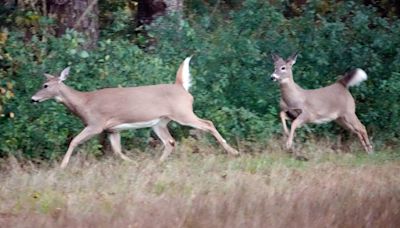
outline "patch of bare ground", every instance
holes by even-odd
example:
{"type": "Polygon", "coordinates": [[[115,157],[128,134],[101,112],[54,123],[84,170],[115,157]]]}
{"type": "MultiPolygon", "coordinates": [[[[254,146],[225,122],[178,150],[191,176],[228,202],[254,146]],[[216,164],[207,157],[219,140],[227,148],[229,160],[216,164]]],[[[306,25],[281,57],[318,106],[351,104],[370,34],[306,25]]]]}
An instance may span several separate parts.
{"type": "MultiPolygon", "coordinates": [[[[368,156],[362,153],[337,153],[323,145],[311,144],[303,148],[310,160],[306,162],[298,161],[279,149],[278,145],[254,146],[256,151],[249,151],[240,157],[236,158],[229,157],[210,145],[205,145],[194,149],[191,140],[182,142],[173,156],[164,163],[159,164],[156,157],[145,154],[134,155],[135,162],[124,162],[116,158],[109,158],[101,160],[82,158],[75,155],[67,170],[61,170],[55,165],[35,165],[13,159],[3,160],[0,178],[0,227],[400,227],[400,151],[394,149],[378,151],[376,155],[368,156]]],[[[250,150],[251,144],[242,143],[241,147],[250,150]]]]}

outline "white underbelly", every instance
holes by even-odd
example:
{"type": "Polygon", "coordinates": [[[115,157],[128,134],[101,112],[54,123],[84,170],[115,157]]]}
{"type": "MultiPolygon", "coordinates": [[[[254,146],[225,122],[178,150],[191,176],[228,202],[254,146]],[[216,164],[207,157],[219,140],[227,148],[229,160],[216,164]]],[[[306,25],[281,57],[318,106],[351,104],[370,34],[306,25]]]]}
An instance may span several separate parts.
{"type": "Polygon", "coordinates": [[[317,118],[317,119],[312,122],[315,123],[320,124],[329,122],[334,120],[338,118],[339,117],[338,113],[332,113],[329,115],[324,115],[324,117],[317,118]]]}
{"type": "Polygon", "coordinates": [[[313,123],[320,124],[326,123],[331,121],[335,119],[336,118],[323,118],[315,120],[314,119],[313,123]]]}
{"type": "Polygon", "coordinates": [[[138,129],[143,128],[152,127],[156,125],[160,122],[161,119],[155,119],[153,120],[152,120],[145,122],[126,123],[120,124],[115,126],[111,128],[111,130],[122,131],[120,130],[134,129],[138,129]]]}

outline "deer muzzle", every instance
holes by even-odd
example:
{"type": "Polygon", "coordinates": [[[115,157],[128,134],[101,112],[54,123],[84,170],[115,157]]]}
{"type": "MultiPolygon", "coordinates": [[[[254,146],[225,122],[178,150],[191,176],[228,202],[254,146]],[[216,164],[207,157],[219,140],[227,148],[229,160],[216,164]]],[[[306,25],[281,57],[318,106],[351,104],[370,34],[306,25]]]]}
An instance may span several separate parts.
{"type": "Polygon", "coordinates": [[[36,96],[32,96],[31,99],[31,103],[38,103],[42,100],[40,98],[36,96]]]}
{"type": "Polygon", "coordinates": [[[274,73],[275,74],[272,74],[270,78],[271,78],[272,81],[277,81],[279,77],[279,76],[274,73]]]}

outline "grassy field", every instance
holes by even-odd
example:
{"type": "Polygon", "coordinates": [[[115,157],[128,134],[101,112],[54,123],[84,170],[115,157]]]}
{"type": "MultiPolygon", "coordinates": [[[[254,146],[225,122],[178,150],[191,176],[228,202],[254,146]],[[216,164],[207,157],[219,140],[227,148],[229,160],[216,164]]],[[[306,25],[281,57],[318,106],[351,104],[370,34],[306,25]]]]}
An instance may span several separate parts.
{"type": "MultiPolygon", "coordinates": [[[[12,158],[1,160],[0,187],[0,227],[400,227],[400,151],[395,149],[384,149],[369,157],[361,152],[346,153],[334,151],[324,143],[309,142],[301,148],[310,160],[306,162],[296,160],[282,150],[278,143],[271,143],[265,146],[247,143],[240,144],[241,150],[247,152],[237,158],[230,157],[222,153],[220,149],[202,141],[201,146],[191,139],[187,139],[180,142],[176,151],[166,163],[158,164],[159,148],[128,153],[135,161],[126,163],[115,157],[87,158],[82,151],[75,155],[66,170],[60,170],[56,164],[45,164],[37,165],[12,158]]],[[[354,152],[361,148],[356,144],[351,146],[354,152]]]]}

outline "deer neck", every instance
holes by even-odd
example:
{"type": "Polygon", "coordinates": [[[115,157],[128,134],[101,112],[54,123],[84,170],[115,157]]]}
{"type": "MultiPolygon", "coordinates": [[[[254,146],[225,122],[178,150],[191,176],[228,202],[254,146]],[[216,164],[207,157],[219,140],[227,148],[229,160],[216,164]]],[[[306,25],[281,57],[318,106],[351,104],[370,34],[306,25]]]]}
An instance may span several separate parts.
{"type": "Polygon", "coordinates": [[[286,93],[290,93],[297,92],[299,90],[299,86],[294,82],[293,77],[289,77],[284,79],[279,83],[281,91],[286,93]]]}
{"type": "Polygon", "coordinates": [[[280,86],[281,94],[283,101],[289,106],[293,106],[293,108],[295,108],[294,106],[298,106],[302,101],[302,88],[295,83],[293,79],[293,77],[289,77],[280,82],[280,86]]]}
{"type": "Polygon", "coordinates": [[[81,107],[85,104],[86,100],[85,93],[75,90],[71,88],[64,84],[60,84],[60,91],[59,95],[55,97],[56,101],[57,101],[63,104],[72,112],[82,118],[82,113],[80,113],[81,107]]]}

